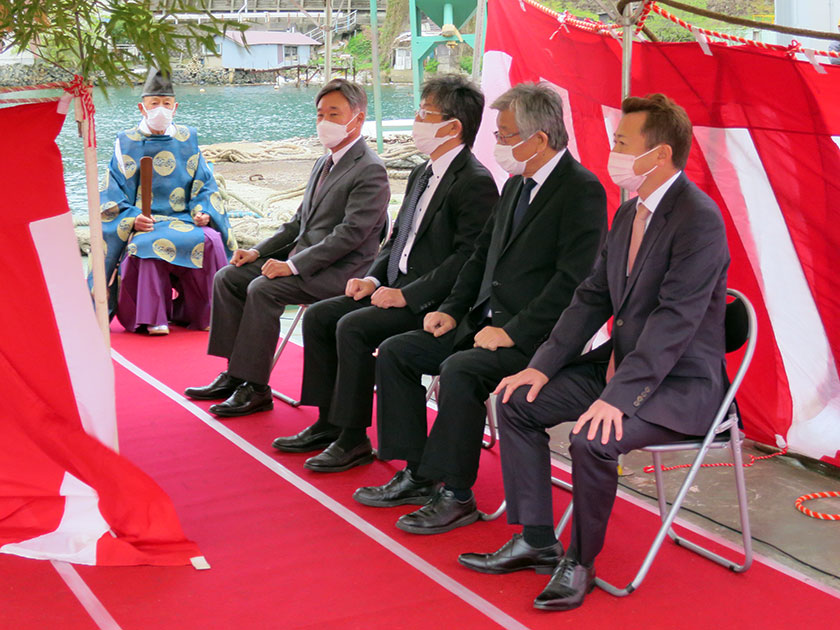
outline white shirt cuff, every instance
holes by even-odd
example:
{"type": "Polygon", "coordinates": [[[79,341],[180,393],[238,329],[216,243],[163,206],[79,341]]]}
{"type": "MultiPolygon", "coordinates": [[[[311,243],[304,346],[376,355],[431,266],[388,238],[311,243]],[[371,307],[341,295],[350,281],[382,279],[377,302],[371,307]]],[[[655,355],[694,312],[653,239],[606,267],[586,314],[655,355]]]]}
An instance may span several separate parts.
{"type": "Polygon", "coordinates": [[[299,275],[299,273],[293,262],[289,259],[285,261],[289,267],[294,275],[299,275]]]}
{"type": "Polygon", "coordinates": [[[376,288],[379,288],[381,285],[380,281],[375,277],[371,276],[368,276],[363,279],[366,280],[373,282],[376,288]]]}

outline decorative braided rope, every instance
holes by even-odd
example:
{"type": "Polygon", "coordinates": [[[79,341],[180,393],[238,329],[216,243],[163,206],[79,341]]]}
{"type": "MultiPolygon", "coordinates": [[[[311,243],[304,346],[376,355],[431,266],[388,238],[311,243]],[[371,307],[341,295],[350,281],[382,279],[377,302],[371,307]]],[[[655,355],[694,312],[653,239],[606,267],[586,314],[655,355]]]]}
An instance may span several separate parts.
{"type": "MultiPolygon", "coordinates": [[[[774,44],[769,44],[706,29],[692,25],[664,9],[660,7],[654,2],[651,9],[656,13],[665,18],[692,32],[697,32],[707,36],[752,46],[765,49],[783,51],[792,56],[805,50],[797,40],[792,40],[790,45],[786,46],[774,44]]],[[[840,53],[832,51],[827,51],[813,50],[814,54],[822,56],[833,57],[840,57],[840,53]]]]}
{"type": "Polygon", "coordinates": [[[646,0],[644,7],[636,25],[635,34],[637,35],[642,31],[645,22],[651,10],[655,4],[655,0],[646,0]]]}
{"type": "MultiPolygon", "coordinates": [[[[71,96],[80,98],[84,117],[88,125],[88,146],[95,148],[96,144],[95,126],[94,121],[95,109],[92,96],[92,85],[79,75],[75,75],[71,82],[54,82],[31,86],[22,86],[0,87],[0,94],[29,91],[61,89],[71,96]]],[[[0,103],[26,103],[47,102],[61,100],[53,97],[46,97],[42,98],[18,99],[2,99],[0,103]]]]}
{"type": "Polygon", "coordinates": [[[815,499],[840,497],[840,492],[836,491],[823,491],[800,496],[795,501],[795,507],[804,514],[810,517],[823,520],[840,521],[840,514],[830,514],[813,511],[803,506],[804,502],[815,499]]]}
{"type": "MultiPolygon", "coordinates": [[[[636,35],[640,32],[648,15],[652,11],[665,18],[694,33],[699,33],[706,36],[765,49],[784,51],[791,57],[797,53],[804,53],[805,49],[798,41],[794,40],[787,46],[765,43],[698,27],[691,24],[674,15],[662,8],[653,0],[647,0],[636,27],[636,35]]],[[[540,4],[534,0],[519,0],[522,9],[527,4],[558,20],[561,24],[561,28],[569,26],[593,33],[608,34],[621,39],[622,27],[618,25],[609,25],[599,21],[578,18],[567,12],[561,14],[540,4]]],[[[814,50],[812,54],[828,57],[840,58],[840,53],[833,51],[814,50]]]]}
{"type": "MultiPolygon", "coordinates": [[[[743,468],[748,468],[752,466],[758,461],[764,460],[787,454],[787,447],[778,452],[761,456],[748,455],[749,461],[743,464],[743,468]]],[[[701,464],[701,468],[734,467],[734,462],[718,462],[714,463],[701,464]]],[[[683,464],[672,466],[662,466],[662,472],[685,468],[689,468],[692,464],[683,464]]],[[[643,468],[644,473],[653,473],[656,468],[652,465],[648,465],[643,468]]]]}

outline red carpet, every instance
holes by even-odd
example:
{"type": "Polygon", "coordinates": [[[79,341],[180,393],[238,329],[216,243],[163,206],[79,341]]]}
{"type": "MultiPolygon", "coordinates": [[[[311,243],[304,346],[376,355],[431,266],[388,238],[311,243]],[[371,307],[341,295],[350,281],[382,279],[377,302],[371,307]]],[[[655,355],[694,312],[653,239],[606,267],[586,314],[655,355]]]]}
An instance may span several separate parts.
{"type": "MultiPolygon", "coordinates": [[[[530,606],[547,579],[528,571],[507,576],[485,576],[463,569],[455,560],[460,551],[493,551],[516,530],[500,519],[429,537],[413,536],[394,528],[395,519],[412,508],[374,509],[355,504],[350,495],[357,486],[384,483],[394,472],[392,464],[381,462],[339,474],[319,475],[301,467],[306,455],[279,454],[269,446],[274,436],[292,434],[314,421],[315,409],[294,409],[278,401],[274,410],[222,424],[291,472],[280,476],[171,399],[121,366],[116,367],[121,451],[153,477],[173,499],[187,535],[198,543],[213,569],[137,567],[129,568],[77,567],[78,573],[123,630],[193,628],[480,628],[505,627],[551,628],[582,625],[587,628],[623,628],[790,627],[804,620],[830,628],[837,622],[840,600],[758,562],[744,575],[734,574],[667,542],[638,592],[621,600],[596,589],[581,609],[566,613],[541,613],[530,606]],[[446,575],[434,580],[434,569],[415,568],[393,552],[402,546],[446,575]],[[348,519],[364,518],[375,530],[362,531],[328,507],[331,497],[348,519]],[[317,489],[329,497],[319,502],[317,489]]],[[[49,564],[0,555],[0,629],[84,629],[97,627],[49,564]]],[[[225,366],[221,360],[205,356],[206,334],[175,328],[169,337],[155,339],[116,331],[112,345],[124,358],[180,394],[185,386],[208,382],[225,366]]],[[[624,501],[617,502],[598,572],[614,583],[629,579],[653,533],[657,517],[624,501]]],[[[484,454],[476,492],[480,508],[494,510],[502,495],[497,448],[484,454]]],[[[295,396],[300,392],[300,348],[289,347],[271,385],[295,396]]],[[[556,512],[565,505],[568,495],[558,490],[556,512]]]]}

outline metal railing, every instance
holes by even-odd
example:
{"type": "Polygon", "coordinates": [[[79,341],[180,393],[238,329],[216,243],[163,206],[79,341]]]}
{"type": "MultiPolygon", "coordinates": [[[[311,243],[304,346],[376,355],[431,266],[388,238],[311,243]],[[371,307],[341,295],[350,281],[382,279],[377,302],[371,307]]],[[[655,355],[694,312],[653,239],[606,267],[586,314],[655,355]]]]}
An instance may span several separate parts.
{"type": "MultiPolygon", "coordinates": [[[[337,33],[353,30],[358,21],[357,16],[357,11],[354,10],[344,15],[338,14],[333,14],[332,32],[337,33]]],[[[319,26],[305,33],[306,36],[322,43],[324,42],[325,34],[323,27],[319,26]]]]}

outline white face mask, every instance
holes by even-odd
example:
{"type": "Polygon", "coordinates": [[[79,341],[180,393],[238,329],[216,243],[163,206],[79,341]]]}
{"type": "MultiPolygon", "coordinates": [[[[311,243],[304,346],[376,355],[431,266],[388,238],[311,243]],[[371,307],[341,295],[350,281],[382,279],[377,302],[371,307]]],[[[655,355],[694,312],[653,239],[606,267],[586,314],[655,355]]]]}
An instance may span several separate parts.
{"type": "Polygon", "coordinates": [[[515,145],[504,145],[497,143],[494,148],[494,157],[498,164],[507,172],[511,175],[520,175],[524,173],[528,161],[534,157],[534,155],[530,156],[527,160],[523,161],[517,159],[513,154],[513,150],[529,140],[532,136],[515,145]]]}
{"type": "Polygon", "coordinates": [[[171,123],[174,115],[174,110],[161,106],[160,106],[147,110],[144,105],[143,108],[146,114],[147,123],[150,129],[157,131],[165,131],[171,123]]]}
{"type": "Polygon", "coordinates": [[[656,165],[644,174],[638,175],[634,172],[634,167],[636,160],[649,154],[660,147],[662,145],[657,145],[656,147],[638,156],[626,154],[618,153],[614,151],[610,153],[607,166],[609,174],[614,183],[621,188],[630,192],[635,192],[641,187],[647,176],[655,170],[659,165],[656,165]]]}
{"type": "Polygon", "coordinates": [[[327,149],[331,149],[341,143],[349,134],[347,127],[352,124],[356,117],[355,115],[347,124],[339,124],[325,119],[317,123],[316,127],[318,138],[322,145],[327,149]]]}
{"type": "Polygon", "coordinates": [[[413,124],[412,133],[413,138],[416,148],[422,153],[429,155],[446,142],[455,136],[455,134],[448,135],[443,137],[436,137],[435,135],[439,129],[452,123],[452,120],[443,121],[438,123],[428,123],[415,120],[413,124]]]}

